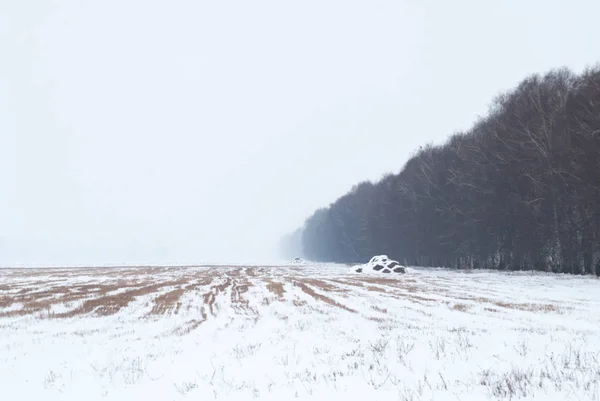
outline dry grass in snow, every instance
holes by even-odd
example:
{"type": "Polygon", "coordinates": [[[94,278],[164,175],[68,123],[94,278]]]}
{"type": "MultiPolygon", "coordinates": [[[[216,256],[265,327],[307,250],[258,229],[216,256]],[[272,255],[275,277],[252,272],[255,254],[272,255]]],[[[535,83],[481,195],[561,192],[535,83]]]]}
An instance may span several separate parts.
{"type": "Polygon", "coordinates": [[[313,399],[426,400],[600,400],[600,283],[596,278],[484,272],[459,273],[436,269],[415,269],[409,274],[390,277],[364,276],[349,273],[342,266],[310,265],[301,267],[244,267],[124,268],[0,270],[0,385],[4,399],[85,400],[313,399]]]}

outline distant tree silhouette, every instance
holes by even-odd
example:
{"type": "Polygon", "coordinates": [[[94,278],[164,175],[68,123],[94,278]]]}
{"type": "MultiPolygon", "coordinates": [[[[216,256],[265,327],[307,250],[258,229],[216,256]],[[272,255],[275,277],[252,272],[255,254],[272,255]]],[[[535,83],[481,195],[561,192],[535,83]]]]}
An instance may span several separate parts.
{"type": "Polygon", "coordinates": [[[363,262],[377,254],[386,254],[407,264],[464,268],[487,268],[507,270],[537,270],[578,274],[600,274],[600,68],[596,67],[578,76],[566,69],[553,70],[543,76],[535,75],[528,77],[513,90],[495,98],[487,116],[479,121],[467,132],[454,134],[443,146],[422,146],[398,174],[389,174],[377,183],[362,182],[328,207],[317,210],[287,242],[296,244],[292,248],[311,260],[329,262],[363,262]]]}

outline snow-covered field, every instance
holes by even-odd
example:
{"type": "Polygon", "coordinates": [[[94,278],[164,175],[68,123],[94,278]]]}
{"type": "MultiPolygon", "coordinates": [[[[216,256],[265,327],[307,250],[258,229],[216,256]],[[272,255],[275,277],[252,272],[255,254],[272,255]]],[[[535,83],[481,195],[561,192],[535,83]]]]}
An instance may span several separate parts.
{"type": "Polygon", "coordinates": [[[407,275],[366,276],[350,273],[346,267],[321,265],[269,267],[222,267],[47,269],[0,270],[0,392],[3,400],[273,400],[304,399],[335,400],[483,400],[487,399],[600,400],[600,281],[594,278],[485,272],[458,273],[439,269],[411,269],[407,275]]]}

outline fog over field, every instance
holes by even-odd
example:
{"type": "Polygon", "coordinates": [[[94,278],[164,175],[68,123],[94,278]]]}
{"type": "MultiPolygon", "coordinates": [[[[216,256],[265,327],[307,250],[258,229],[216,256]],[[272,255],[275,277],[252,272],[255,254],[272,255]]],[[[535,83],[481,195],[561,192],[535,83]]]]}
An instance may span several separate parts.
{"type": "Polygon", "coordinates": [[[0,266],[242,263],[273,261],[279,236],[298,227],[314,210],[332,202],[361,180],[376,180],[387,172],[396,172],[421,145],[442,142],[455,131],[470,127],[498,92],[513,87],[526,75],[565,65],[577,72],[599,59],[596,22],[600,7],[596,1],[403,1],[244,1],[214,2],[185,0],[174,2],[131,0],[84,1],[76,0],[0,0],[0,266]]]}

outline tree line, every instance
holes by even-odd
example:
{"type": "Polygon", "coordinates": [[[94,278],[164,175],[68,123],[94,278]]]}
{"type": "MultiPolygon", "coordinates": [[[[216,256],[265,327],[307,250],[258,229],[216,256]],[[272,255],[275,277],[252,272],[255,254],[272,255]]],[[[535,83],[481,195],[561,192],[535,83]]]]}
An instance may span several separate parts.
{"type": "Polygon", "coordinates": [[[297,254],[314,261],[348,263],[365,262],[374,255],[385,254],[408,265],[515,270],[534,270],[580,274],[600,274],[600,66],[577,75],[565,68],[527,77],[515,89],[494,98],[486,117],[479,119],[469,131],[454,133],[443,146],[424,146],[407,162],[398,174],[388,174],[378,182],[362,182],[329,206],[315,211],[300,228],[282,239],[281,248],[285,255],[297,254]]]}

